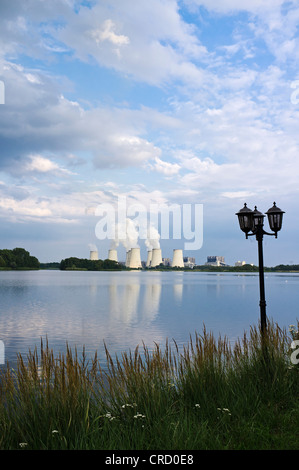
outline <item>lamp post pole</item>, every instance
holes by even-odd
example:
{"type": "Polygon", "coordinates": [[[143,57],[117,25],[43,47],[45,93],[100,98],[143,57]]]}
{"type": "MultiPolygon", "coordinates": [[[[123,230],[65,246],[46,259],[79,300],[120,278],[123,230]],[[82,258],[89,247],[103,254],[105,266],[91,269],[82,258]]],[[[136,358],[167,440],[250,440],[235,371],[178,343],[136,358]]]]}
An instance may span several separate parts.
{"type": "Polygon", "coordinates": [[[243,208],[236,214],[238,217],[241,230],[245,233],[246,237],[255,235],[258,243],[258,253],[259,275],[260,299],[260,324],[263,338],[267,330],[266,303],[265,296],[264,273],[263,248],[263,235],[274,235],[277,239],[277,234],[281,229],[282,223],[282,219],[284,212],[276,206],[275,201],[272,207],[266,212],[270,228],[273,233],[266,232],[263,227],[265,215],[258,211],[256,207],[254,211],[248,208],[245,202],[243,208]]]}
{"type": "Polygon", "coordinates": [[[258,242],[258,250],[259,272],[259,276],[260,298],[260,310],[261,332],[263,336],[266,332],[267,327],[266,306],[265,293],[264,276],[264,272],[263,249],[263,230],[262,225],[258,225],[256,234],[256,238],[258,242]]]}

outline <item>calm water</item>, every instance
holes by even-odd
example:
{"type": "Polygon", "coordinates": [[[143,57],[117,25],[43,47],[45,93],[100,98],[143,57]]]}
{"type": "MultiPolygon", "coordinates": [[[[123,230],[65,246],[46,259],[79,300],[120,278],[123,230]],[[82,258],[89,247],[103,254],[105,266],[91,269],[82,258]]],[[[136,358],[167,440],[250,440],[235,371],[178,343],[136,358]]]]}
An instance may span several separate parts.
{"type": "MultiPolygon", "coordinates": [[[[217,335],[226,335],[233,341],[252,325],[259,322],[259,297],[258,274],[158,272],[71,272],[49,271],[19,271],[17,272],[0,272],[0,339],[5,348],[5,360],[14,364],[17,352],[27,354],[28,350],[40,345],[40,338],[48,339],[50,347],[56,352],[65,350],[66,342],[72,347],[77,346],[79,353],[84,345],[90,357],[97,350],[100,357],[104,360],[103,341],[107,344],[109,350],[112,354],[134,348],[143,341],[151,349],[155,342],[164,345],[167,337],[170,341],[173,337],[179,345],[187,344],[190,334],[202,331],[203,324],[217,335]]],[[[294,325],[298,319],[299,275],[293,274],[267,274],[265,278],[266,286],[267,314],[282,326],[294,325]]]]}

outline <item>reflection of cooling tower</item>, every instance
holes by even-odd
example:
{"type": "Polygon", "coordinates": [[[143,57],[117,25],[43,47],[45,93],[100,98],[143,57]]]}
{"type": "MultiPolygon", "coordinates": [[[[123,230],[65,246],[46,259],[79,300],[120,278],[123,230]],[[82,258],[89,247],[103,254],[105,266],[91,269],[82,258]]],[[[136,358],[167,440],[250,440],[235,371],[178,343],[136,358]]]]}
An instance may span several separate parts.
{"type": "Polygon", "coordinates": [[[184,267],[183,255],[183,251],[179,249],[175,249],[174,251],[173,249],[173,254],[172,267],[184,267]]]}
{"type": "Polygon", "coordinates": [[[130,251],[129,267],[132,268],[140,268],[142,267],[140,253],[140,248],[132,248],[130,251]]]}
{"type": "Polygon", "coordinates": [[[108,259],[114,261],[118,262],[117,250],[113,249],[110,249],[108,252],[108,259]]]}
{"type": "Polygon", "coordinates": [[[176,300],[180,301],[182,300],[183,290],[183,285],[182,283],[180,284],[174,284],[173,289],[176,300]]]}
{"type": "Polygon", "coordinates": [[[143,303],[142,312],[142,319],[148,321],[153,321],[156,316],[158,315],[159,311],[160,299],[161,295],[162,287],[161,283],[154,284],[149,283],[146,286],[143,303]]]}
{"type": "Polygon", "coordinates": [[[130,262],[131,250],[128,250],[126,253],[126,264],[125,262],[126,267],[129,267],[130,262]]]}
{"type": "Polygon", "coordinates": [[[149,252],[148,250],[147,257],[146,267],[150,267],[151,266],[152,256],[152,251],[150,250],[149,252]]]}
{"type": "Polygon", "coordinates": [[[162,254],[161,249],[154,249],[153,248],[152,253],[151,267],[155,267],[160,265],[162,262],[162,254]]]}
{"type": "Polygon", "coordinates": [[[96,251],[90,251],[90,260],[98,260],[98,252],[96,251]]]}

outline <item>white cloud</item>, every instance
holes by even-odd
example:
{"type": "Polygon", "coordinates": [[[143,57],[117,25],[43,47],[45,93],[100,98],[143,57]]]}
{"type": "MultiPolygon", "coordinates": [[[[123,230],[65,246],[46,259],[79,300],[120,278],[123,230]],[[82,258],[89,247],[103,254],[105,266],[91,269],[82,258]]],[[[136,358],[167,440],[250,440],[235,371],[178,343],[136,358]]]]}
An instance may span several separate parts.
{"type": "Polygon", "coordinates": [[[156,157],[153,165],[150,165],[150,168],[159,173],[161,173],[168,177],[178,174],[180,169],[180,165],[176,163],[172,163],[164,161],[157,157],[156,157]]]}
{"type": "Polygon", "coordinates": [[[160,154],[161,150],[146,140],[136,136],[111,134],[102,141],[98,142],[99,146],[97,153],[94,159],[94,163],[96,167],[108,167],[112,168],[119,167],[138,166],[160,154]]]}
{"type": "Polygon", "coordinates": [[[73,174],[69,170],[62,168],[55,162],[50,160],[50,159],[43,157],[40,155],[31,155],[30,158],[29,162],[25,163],[22,169],[22,170],[31,173],[29,172],[46,173],[53,172],[57,174],[73,174]]]}
{"type": "Polygon", "coordinates": [[[251,191],[227,191],[229,192],[225,192],[221,193],[221,196],[226,198],[233,199],[237,198],[238,199],[243,198],[247,198],[252,197],[256,195],[256,193],[251,191]]]}
{"type": "Polygon", "coordinates": [[[193,65],[192,60],[205,60],[208,55],[206,48],[201,44],[195,32],[195,28],[181,20],[176,0],[153,0],[149,2],[137,2],[130,0],[123,2],[112,0],[108,4],[99,2],[91,9],[81,7],[79,13],[70,17],[67,25],[58,32],[59,39],[73,51],[76,57],[86,61],[92,56],[100,64],[107,67],[111,67],[138,80],[157,85],[165,84],[168,80],[201,81],[203,77],[197,67],[193,65]]]}
{"type": "Polygon", "coordinates": [[[1,1],[0,14],[0,74],[6,85],[6,106],[1,107],[0,122],[1,155],[0,169],[25,186],[6,186],[1,193],[0,208],[3,218],[13,217],[17,220],[39,219],[45,222],[75,223],[93,215],[95,206],[101,201],[114,202],[120,191],[128,196],[129,201],[147,204],[197,200],[212,205],[233,203],[234,199],[272,194],[286,195],[298,193],[298,110],[291,102],[290,82],[296,79],[296,62],[299,50],[297,29],[299,10],[294,2],[248,0],[243,2],[235,0],[189,0],[189,5],[205,6],[212,14],[207,14],[204,25],[199,14],[183,16],[184,3],[173,0],[114,0],[93,2],[91,8],[83,7],[73,10],[74,3],[66,1],[15,0],[14,8],[9,1],[1,1]],[[223,31],[208,31],[208,20],[225,23],[223,31]],[[53,74],[63,63],[62,73],[72,72],[73,83],[53,74]],[[23,65],[22,60],[27,53],[27,65],[31,58],[39,58],[40,69],[23,65]],[[95,73],[87,86],[84,73],[95,73]],[[85,96],[85,91],[89,84],[94,87],[85,96]],[[113,69],[111,85],[109,81],[109,69],[113,69]],[[25,185],[29,182],[36,185],[31,188],[25,185]],[[235,26],[228,31],[227,24],[235,26]],[[98,87],[94,85],[99,76],[98,87]]]}
{"type": "Polygon", "coordinates": [[[70,173],[68,169],[60,166],[45,155],[54,154],[65,155],[66,164],[72,164],[69,155],[79,152],[87,152],[98,168],[137,166],[143,165],[147,160],[160,156],[161,150],[147,138],[146,111],[115,108],[100,107],[88,110],[83,109],[79,103],[65,98],[56,87],[54,77],[50,78],[40,71],[34,73],[21,66],[17,66],[6,61],[2,67],[2,75],[6,84],[6,101],[8,106],[2,107],[0,118],[0,137],[2,141],[2,154],[0,158],[0,168],[17,173],[19,168],[15,161],[21,162],[19,170],[46,172],[70,173]],[[31,160],[27,161],[29,155],[31,155],[31,160]],[[26,159],[24,168],[23,162],[26,159]]]}
{"type": "Polygon", "coordinates": [[[124,35],[120,35],[116,34],[114,30],[115,30],[116,26],[114,22],[112,20],[108,19],[104,21],[102,29],[99,29],[91,30],[90,33],[91,36],[95,41],[98,44],[102,42],[107,41],[111,42],[112,44],[120,46],[120,45],[129,44],[129,41],[130,42],[128,37],[124,35]]]}

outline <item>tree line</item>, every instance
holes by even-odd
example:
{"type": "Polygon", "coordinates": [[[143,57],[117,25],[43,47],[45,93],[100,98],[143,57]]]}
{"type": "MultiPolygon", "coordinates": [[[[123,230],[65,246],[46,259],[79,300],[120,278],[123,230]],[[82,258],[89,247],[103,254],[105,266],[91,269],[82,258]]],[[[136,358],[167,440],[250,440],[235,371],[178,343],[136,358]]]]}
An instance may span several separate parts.
{"type": "Polygon", "coordinates": [[[15,248],[11,250],[5,249],[0,250],[0,268],[5,269],[39,269],[40,265],[39,260],[35,257],[30,255],[30,253],[23,248],[15,248]]]}
{"type": "Polygon", "coordinates": [[[113,270],[119,270],[126,269],[122,265],[115,261],[107,259],[103,260],[99,259],[100,260],[94,260],[84,259],[73,257],[72,257],[61,260],[59,268],[62,270],[86,270],[90,271],[113,270]]]}

